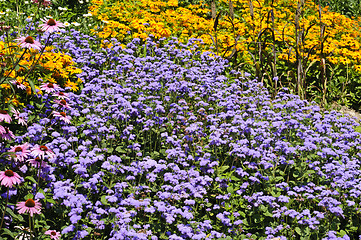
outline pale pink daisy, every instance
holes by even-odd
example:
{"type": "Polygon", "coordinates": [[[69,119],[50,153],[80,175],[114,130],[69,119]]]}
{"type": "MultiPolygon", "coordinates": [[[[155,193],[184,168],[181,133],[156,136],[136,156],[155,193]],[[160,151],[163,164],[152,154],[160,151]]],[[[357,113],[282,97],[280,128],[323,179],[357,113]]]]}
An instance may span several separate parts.
{"type": "Polygon", "coordinates": [[[41,50],[42,45],[37,41],[35,40],[30,36],[26,37],[21,37],[17,39],[16,40],[22,48],[26,48],[30,49],[31,48],[39,50],[41,50]]]}
{"type": "Polygon", "coordinates": [[[52,93],[58,91],[60,88],[60,86],[56,84],[52,83],[46,83],[41,85],[41,90],[43,90],[47,93],[52,93]]]}
{"type": "Polygon", "coordinates": [[[8,170],[0,172],[0,177],[1,185],[3,185],[7,187],[11,187],[16,184],[20,184],[21,183],[21,179],[19,175],[11,170],[8,170]]]}
{"type": "Polygon", "coordinates": [[[64,112],[59,112],[53,111],[53,115],[60,118],[60,120],[64,121],[65,123],[70,124],[71,117],[66,115],[66,113],[64,112]]]}
{"type": "Polygon", "coordinates": [[[52,2],[49,0],[31,0],[35,3],[40,4],[41,2],[42,5],[46,7],[47,6],[51,5],[52,2]]]}
{"type": "Polygon", "coordinates": [[[0,134],[1,138],[5,139],[6,140],[11,140],[15,138],[15,136],[11,130],[7,127],[3,127],[5,131],[3,132],[0,128],[0,134]]]}
{"type": "Polygon", "coordinates": [[[12,109],[12,111],[14,115],[12,116],[16,117],[14,118],[18,120],[18,123],[24,126],[26,126],[27,125],[26,120],[22,115],[21,117],[21,114],[18,110],[14,109],[12,109]]]}
{"type": "Polygon", "coordinates": [[[55,157],[55,153],[47,147],[44,145],[40,146],[37,146],[33,148],[31,153],[34,158],[39,157],[40,159],[44,159],[46,154],[50,159],[51,159],[55,157]]]}
{"type": "Polygon", "coordinates": [[[45,23],[38,25],[40,26],[42,31],[51,33],[57,31],[59,31],[61,27],[64,27],[64,24],[58,21],[53,20],[55,19],[49,18],[51,19],[43,19],[41,20],[45,23]]]}
{"type": "Polygon", "coordinates": [[[43,234],[50,235],[50,238],[53,239],[58,240],[60,237],[61,236],[60,233],[54,230],[48,230],[43,234]]]}
{"type": "Polygon", "coordinates": [[[60,100],[54,100],[54,102],[67,109],[69,109],[72,107],[65,101],[67,100],[64,99],[60,100]]]}
{"type": "Polygon", "coordinates": [[[54,97],[58,97],[60,99],[69,99],[68,96],[68,94],[63,92],[58,92],[53,94],[54,97]]]}
{"type": "Polygon", "coordinates": [[[9,123],[12,121],[12,120],[10,116],[7,111],[3,110],[0,110],[0,122],[4,122],[2,121],[9,123]]]}
{"type": "Polygon", "coordinates": [[[37,158],[27,160],[31,165],[37,168],[39,168],[40,165],[43,168],[48,166],[48,164],[44,161],[38,157],[35,157],[37,158]]]}
{"type": "Polygon", "coordinates": [[[16,204],[18,211],[21,214],[28,212],[29,213],[32,218],[34,214],[40,214],[41,212],[41,203],[37,200],[34,201],[33,199],[28,199],[24,202],[20,202],[16,204]]]}
{"type": "Polygon", "coordinates": [[[24,90],[26,89],[26,86],[19,81],[17,80],[11,80],[10,82],[16,86],[18,88],[24,90]]]}
{"type": "Polygon", "coordinates": [[[26,157],[27,158],[30,153],[30,149],[29,151],[28,149],[30,145],[27,143],[26,143],[22,145],[17,145],[12,147],[9,151],[10,152],[14,152],[15,154],[15,159],[19,160],[20,161],[24,161],[26,157]]]}
{"type": "Polygon", "coordinates": [[[1,125],[0,126],[0,136],[1,136],[6,133],[6,129],[1,125]]]}

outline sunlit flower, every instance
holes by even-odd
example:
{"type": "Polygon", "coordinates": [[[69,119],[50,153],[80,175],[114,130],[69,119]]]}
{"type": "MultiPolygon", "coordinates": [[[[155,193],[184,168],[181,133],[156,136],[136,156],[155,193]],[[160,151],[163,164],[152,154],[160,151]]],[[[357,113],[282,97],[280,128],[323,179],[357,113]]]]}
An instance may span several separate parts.
{"type": "Polygon", "coordinates": [[[64,27],[64,24],[58,21],[53,20],[55,19],[49,18],[51,19],[43,19],[41,20],[45,23],[38,25],[40,26],[42,31],[51,33],[57,31],[59,31],[61,27],[64,27]]]}
{"type": "Polygon", "coordinates": [[[29,213],[32,218],[34,214],[40,214],[41,212],[41,203],[37,200],[34,201],[33,199],[28,199],[24,202],[20,202],[16,204],[18,211],[21,214],[25,213],[29,213]]]}
{"type": "Polygon", "coordinates": [[[19,160],[20,161],[24,161],[26,157],[27,158],[30,153],[30,149],[29,151],[28,149],[30,145],[27,143],[26,143],[22,145],[17,145],[12,147],[9,151],[10,152],[14,152],[15,154],[15,159],[19,160]]]}
{"type": "Polygon", "coordinates": [[[65,123],[70,124],[71,117],[66,115],[66,113],[64,112],[57,112],[55,111],[54,110],[53,115],[60,118],[60,120],[64,121],[65,123]]]}
{"type": "Polygon", "coordinates": [[[0,172],[0,177],[1,185],[8,187],[11,187],[16,184],[20,184],[21,183],[21,179],[19,175],[11,170],[8,170],[0,172]]]}
{"type": "Polygon", "coordinates": [[[15,236],[15,240],[30,240],[34,238],[34,236],[31,232],[30,228],[21,226],[15,226],[14,228],[21,230],[21,232],[17,235],[15,236]]]}
{"type": "Polygon", "coordinates": [[[39,87],[41,87],[41,90],[43,90],[47,93],[52,93],[57,91],[61,89],[60,86],[54,83],[47,83],[43,84],[39,87]]]}
{"type": "Polygon", "coordinates": [[[44,145],[40,146],[37,146],[33,148],[32,147],[31,153],[34,158],[39,157],[40,159],[44,159],[45,157],[46,156],[50,158],[51,159],[55,157],[55,153],[47,147],[44,145]]]}
{"type": "Polygon", "coordinates": [[[0,110],[0,122],[4,122],[2,121],[9,123],[12,121],[12,120],[10,116],[7,112],[6,110],[0,110]]]}
{"type": "Polygon", "coordinates": [[[53,239],[58,240],[60,237],[61,236],[60,233],[54,230],[48,230],[43,234],[50,235],[50,238],[53,239]]]}
{"type": "Polygon", "coordinates": [[[16,40],[22,48],[26,48],[30,49],[31,48],[39,50],[41,50],[42,45],[37,41],[35,40],[30,36],[26,37],[21,37],[17,39],[16,40]]]}

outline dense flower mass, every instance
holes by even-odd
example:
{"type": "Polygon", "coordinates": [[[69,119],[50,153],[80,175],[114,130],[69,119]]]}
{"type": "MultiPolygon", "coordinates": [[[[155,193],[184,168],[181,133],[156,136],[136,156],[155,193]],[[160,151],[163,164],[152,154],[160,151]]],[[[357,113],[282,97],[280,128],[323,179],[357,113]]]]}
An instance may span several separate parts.
{"type": "MultiPolygon", "coordinates": [[[[319,108],[282,89],[274,100],[260,83],[228,68],[226,60],[198,51],[201,40],[191,39],[188,44],[181,44],[175,38],[168,41],[149,42],[144,46],[140,45],[140,39],[135,39],[124,48],[114,40],[111,47],[99,52],[92,51],[89,44],[97,40],[72,29],[70,36],[53,43],[57,49],[71,55],[83,71],[77,76],[85,81],[80,94],[69,93],[63,100],[57,97],[65,94],[53,93],[58,99],[53,105],[49,105],[49,115],[56,117],[51,119],[46,116],[29,126],[28,131],[21,139],[33,146],[29,158],[38,157],[32,164],[46,162],[40,175],[47,191],[53,198],[61,216],[69,216],[61,228],[62,239],[82,239],[99,234],[110,239],[215,239],[223,238],[290,239],[294,236],[301,237],[333,239],[329,236],[358,238],[357,223],[351,219],[357,218],[360,193],[358,187],[360,179],[360,133],[355,130],[359,125],[355,120],[335,112],[322,112],[319,108]],[[72,122],[58,121],[69,116],[72,122]],[[52,124],[50,130],[45,131],[48,123],[52,124]]],[[[28,210],[38,214],[38,205],[28,203],[28,210]]],[[[44,94],[41,98],[46,102],[50,95],[44,94]]],[[[22,204],[19,211],[26,212],[22,204]]]]}

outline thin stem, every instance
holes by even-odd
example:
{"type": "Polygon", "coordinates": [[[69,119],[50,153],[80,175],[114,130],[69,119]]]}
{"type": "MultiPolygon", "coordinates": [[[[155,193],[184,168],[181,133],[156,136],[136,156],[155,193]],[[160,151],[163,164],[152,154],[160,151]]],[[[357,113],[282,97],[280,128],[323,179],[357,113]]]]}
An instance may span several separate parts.
{"type": "Polygon", "coordinates": [[[1,230],[4,220],[6,210],[8,202],[9,196],[9,186],[7,189],[7,196],[5,205],[2,218],[0,226],[0,230],[1,230]]]}
{"type": "Polygon", "coordinates": [[[11,73],[15,68],[18,64],[26,52],[27,50],[27,49],[26,47],[22,55],[21,56],[14,65],[13,67],[5,77],[3,81],[0,83],[2,83],[8,78],[11,73]]]}

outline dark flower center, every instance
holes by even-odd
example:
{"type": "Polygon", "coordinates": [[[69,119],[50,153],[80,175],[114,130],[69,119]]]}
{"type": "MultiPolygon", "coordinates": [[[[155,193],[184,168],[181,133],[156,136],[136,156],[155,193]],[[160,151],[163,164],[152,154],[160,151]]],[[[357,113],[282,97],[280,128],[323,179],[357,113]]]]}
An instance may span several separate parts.
{"type": "Polygon", "coordinates": [[[35,207],[35,201],[31,199],[27,199],[29,200],[26,200],[25,205],[27,207],[35,207]]]}
{"type": "Polygon", "coordinates": [[[28,43],[33,44],[34,42],[33,38],[30,36],[29,36],[25,38],[25,42],[28,43]]]}
{"type": "Polygon", "coordinates": [[[53,19],[49,19],[47,23],[47,25],[51,26],[55,26],[56,24],[55,20],[53,19]]]}
{"type": "Polygon", "coordinates": [[[9,177],[13,177],[14,175],[13,171],[11,170],[6,170],[5,172],[5,176],[9,177]]]}
{"type": "Polygon", "coordinates": [[[22,148],[18,146],[18,147],[15,148],[15,152],[21,152],[22,150],[22,148]]]}
{"type": "Polygon", "coordinates": [[[52,83],[48,83],[47,86],[49,88],[54,88],[54,85],[52,83]]]}
{"type": "Polygon", "coordinates": [[[50,234],[54,236],[56,235],[56,232],[54,231],[53,230],[50,234]]]}
{"type": "Polygon", "coordinates": [[[41,162],[41,159],[38,157],[37,156],[34,160],[37,162],[41,162]]]}
{"type": "Polygon", "coordinates": [[[64,117],[66,117],[66,113],[64,112],[60,112],[60,115],[64,117]]]}
{"type": "Polygon", "coordinates": [[[7,114],[7,111],[3,110],[0,110],[0,114],[7,114]]]}
{"type": "Polygon", "coordinates": [[[46,146],[42,145],[41,147],[40,145],[40,150],[43,151],[47,151],[48,149],[46,146]]]}
{"type": "Polygon", "coordinates": [[[63,105],[66,105],[66,101],[64,99],[59,102],[63,105]]]}
{"type": "Polygon", "coordinates": [[[61,96],[62,96],[66,95],[62,92],[57,93],[61,96]]]}

